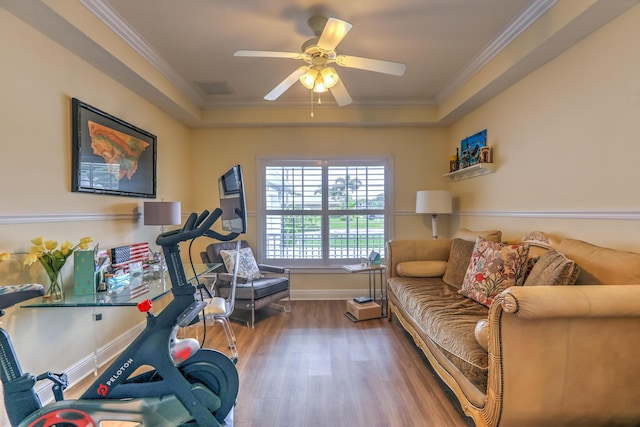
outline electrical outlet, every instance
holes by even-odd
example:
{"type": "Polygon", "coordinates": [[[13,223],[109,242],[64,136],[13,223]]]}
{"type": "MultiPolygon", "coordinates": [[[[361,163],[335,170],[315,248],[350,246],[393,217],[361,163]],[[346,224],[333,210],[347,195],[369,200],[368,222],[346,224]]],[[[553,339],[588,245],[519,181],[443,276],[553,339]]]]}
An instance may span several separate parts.
{"type": "Polygon", "coordinates": [[[102,313],[96,313],[98,314],[93,314],[94,321],[101,321],[102,319],[102,313]]]}

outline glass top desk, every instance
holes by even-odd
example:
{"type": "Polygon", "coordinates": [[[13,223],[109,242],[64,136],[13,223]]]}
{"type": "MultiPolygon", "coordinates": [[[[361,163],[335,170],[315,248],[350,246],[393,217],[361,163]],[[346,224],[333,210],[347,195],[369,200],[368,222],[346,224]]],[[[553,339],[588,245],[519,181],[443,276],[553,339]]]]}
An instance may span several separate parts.
{"type": "MultiPolygon", "coordinates": [[[[116,292],[98,292],[94,294],[86,295],[76,295],[72,292],[65,292],[63,300],[59,301],[44,300],[42,297],[31,300],[20,306],[27,308],[58,307],[85,307],[108,306],[135,306],[140,302],[146,299],[150,299],[154,301],[168,294],[171,289],[171,285],[169,276],[167,272],[163,272],[160,278],[151,279],[147,277],[143,277],[142,284],[132,288],[128,286],[116,292]]],[[[184,264],[183,266],[188,282],[193,281],[196,277],[200,277],[212,272],[223,264],[201,264],[184,264]]]]}

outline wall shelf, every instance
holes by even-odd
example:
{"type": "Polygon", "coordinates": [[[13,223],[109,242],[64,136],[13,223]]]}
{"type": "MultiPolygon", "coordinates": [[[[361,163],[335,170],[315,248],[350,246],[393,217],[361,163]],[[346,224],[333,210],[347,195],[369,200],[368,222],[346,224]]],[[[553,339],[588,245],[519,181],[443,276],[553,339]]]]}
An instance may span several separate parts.
{"type": "Polygon", "coordinates": [[[443,175],[453,181],[455,181],[472,178],[473,177],[494,173],[496,170],[494,163],[478,163],[471,166],[452,172],[443,175]]]}

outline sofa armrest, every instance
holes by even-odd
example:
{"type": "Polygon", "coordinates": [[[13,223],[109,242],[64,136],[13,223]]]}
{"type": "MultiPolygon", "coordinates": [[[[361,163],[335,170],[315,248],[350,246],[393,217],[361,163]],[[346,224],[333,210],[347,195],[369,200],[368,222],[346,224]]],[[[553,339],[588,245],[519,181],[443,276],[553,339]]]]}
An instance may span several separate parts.
{"type": "Polygon", "coordinates": [[[489,312],[488,380],[485,410],[490,420],[500,420],[500,425],[523,425],[521,420],[527,420],[527,425],[579,425],[586,419],[593,425],[623,425],[640,421],[640,408],[637,404],[640,398],[640,360],[637,356],[637,344],[640,340],[640,285],[581,285],[577,286],[546,286],[512,287],[497,296],[489,312]]]}
{"type": "MultiPolygon", "coordinates": [[[[217,279],[223,282],[230,283],[231,283],[233,279],[233,274],[229,273],[219,273],[217,279]]],[[[241,284],[245,284],[250,282],[250,280],[245,276],[237,275],[236,283],[241,284]]]]}
{"type": "Polygon", "coordinates": [[[499,302],[505,312],[512,313],[524,319],[561,318],[584,317],[640,317],[640,285],[580,285],[578,286],[520,286],[508,288],[499,302]]]}
{"type": "Polygon", "coordinates": [[[387,278],[393,277],[397,276],[396,267],[400,262],[415,261],[428,261],[432,260],[441,261],[447,261],[451,248],[451,239],[445,239],[429,240],[425,239],[421,240],[392,240],[387,242],[386,247],[387,278]]]}

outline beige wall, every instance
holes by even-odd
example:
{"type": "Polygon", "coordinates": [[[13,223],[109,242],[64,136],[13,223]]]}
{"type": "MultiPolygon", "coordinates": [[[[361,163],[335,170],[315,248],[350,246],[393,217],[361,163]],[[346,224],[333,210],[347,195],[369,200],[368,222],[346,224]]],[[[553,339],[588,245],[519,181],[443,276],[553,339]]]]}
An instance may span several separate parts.
{"type": "MultiPolygon", "coordinates": [[[[76,243],[82,236],[89,235],[104,248],[142,241],[153,241],[158,230],[143,226],[137,215],[144,199],[75,193],[71,193],[71,98],[75,97],[158,136],[158,194],[168,200],[182,200],[188,207],[191,202],[189,184],[192,179],[188,162],[191,155],[188,129],[85,62],[57,45],[0,8],[0,51],[2,55],[0,69],[0,126],[2,130],[0,162],[0,251],[18,252],[30,250],[30,239],[40,236],[60,241],[69,240],[76,243]],[[84,219],[88,215],[98,215],[100,219],[92,222],[84,219]]],[[[64,370],[91,354],[94,348],[107,344],[145,318],[134,309],[105,308],[100,311],[105,319],[101,322],[92,322],[93,309],[73,308],[27,309],[14,307],[3,320],[3,327],[11,333],[24,370],[38,374],[47,370],[64,370]]],[[[70,261],[64,270],[67,292],[72,292],[73,283],[69,276],[72,266],[70,261]]],[[[35,265],[27,273],[28,278],[39,266],[35,265]]],[[[6,283],[8,275],[1,275],[0,283],[6,283]]]]}
{"type": "Polygon", "coordinates": [[[452,183],[451,188],[462,215],[452,221],[453,228],[459,224],[474,229],[499,228],[503,230],[507,239],[518,239],[528,231],[541,230],[559,237],[571,237],[617,248],[640,251],[640,169],[637,164],[640,157],[640,78],[640,58],[637,54],[637,40],[640,35],[640,5],[632,9],[453,125],[450,134],[450,152],[454,152],[461,139],[482,129],[488,129],[488,142],[493,148],[498,171],[494,174],[452,183]],[[618,219],[621,212],[633,212],[632,219],[618,219]],[[514,211],[521,214],[501,216],[514,211]],[[588,219],[575,219],[585,215],[588,219]]]}
{"type": "MultiPolygon", "coordinates": [[[[249,218],[249,231],[246,237],[253,245],[256,241],[256,160],[261,157],[283,156],[305,158],[347,156],[362,158],[368,156],[389,156],[393,158],[394,170],[392,193],[394,204],[394,230],[396,238],[416,238],[431,236],[431,222],[425,220],[424,215],[415,215],[415,193],[421,189],[443,189],[448,184],[442,176],[446,171],[439,160],[447,156],[445,143],[448,131],[441,129],[417,128],[294,128],[209,129],[195,130],[193,137],[194,148],[193,166],[198,184],[198,209],[217,207],[217,176],[233,164],[240,163],[243,167],[249,218]]],[[[366,277],[346,274],[301,274],[294,272],[292,280],[292,294],[297,298],[353,296],[354,289],[363,289],[367,284],[366,277]]],[[[199,245],[206,245],[207,241],[199,241],[199,245]]]]}

